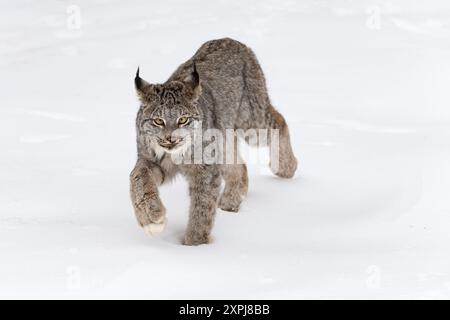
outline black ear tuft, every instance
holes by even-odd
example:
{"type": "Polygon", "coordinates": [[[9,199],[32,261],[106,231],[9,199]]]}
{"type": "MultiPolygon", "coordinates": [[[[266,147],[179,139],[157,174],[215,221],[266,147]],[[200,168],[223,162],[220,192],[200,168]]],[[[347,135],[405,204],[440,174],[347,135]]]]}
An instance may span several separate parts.
{"type": "Polygon", "coordinates": [[[186,92],[190,99],[194,100],[198,99],[201,93],[201,89],[200,78],[195,61],[193,61],[192,64],[192,71],[188,74],[184,80],[183,80],[186,87],[186,92]]]}
{"type": "Polygon", "coordinates": [[[138,95],[141,99],[151,90],[152,86],[152,85],[140,77],[139,72],[140,74],[140,69],[138,66],[138,69],[137,69],[134,81],[135,83],[135,88],[138,95]]]}
{"type": "Polygon", "coordinates": [[[135,85],[137,89],[140,89],[142,86],[142,80],[139,75],[139,67],[138,67],[135,77],[135,85]]]}
{"type": "Polygon", "coordinates": [[[191,73],[193,87],[197,87],[199,83],[200,78],[197,70],[195,60],[193,63],[193,68],[192,75],[191,73]]]}

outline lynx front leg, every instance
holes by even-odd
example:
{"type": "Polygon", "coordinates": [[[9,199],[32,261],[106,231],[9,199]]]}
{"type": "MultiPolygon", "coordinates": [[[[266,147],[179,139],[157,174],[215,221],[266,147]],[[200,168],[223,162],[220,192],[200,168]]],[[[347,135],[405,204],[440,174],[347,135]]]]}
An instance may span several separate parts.
{"type": "Polygon", "coordinates": [[[189,186],[189,192],[191,200],[189,220],[186,232],[184,243],[186,245],[198,245],[208,243],[210,239],[210,234],[213,226],[219,193],[221,179],[219,170],[217,166],[212,166],[194,165],[187,171],[189,186]]]}
{"type": "Polygon", "coordinates": [[[131,198],[137,220],[140,225],[147,234],[151,235],[159,233],[164,229],[166,219],[165,217],[166,211],[159,197],[157,186],[163,182],[163,174],[159,167],[144,159],[138,159],[135,167],[130,175],[130,184],[131,198]]]}

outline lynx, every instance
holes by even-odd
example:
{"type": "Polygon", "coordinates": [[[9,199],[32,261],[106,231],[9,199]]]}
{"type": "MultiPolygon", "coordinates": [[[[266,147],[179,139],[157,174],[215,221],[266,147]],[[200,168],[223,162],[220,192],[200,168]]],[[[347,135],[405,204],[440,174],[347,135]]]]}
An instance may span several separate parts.
{"type": "MultiPolygon", "coordinates": [[[[197,245],[209,243],[217,207],[226,211],[237,212],[248,189],[248,180],[246,164],[240,161],[236,149],[235,163],[207,163],[191,161],[178,162],[173,160],[180,157],[190,161],[192,156],[192,135],[195,130],[215,129],[223,132],[228,129],[258,129],[277,130],[279,140],[275,147],[270,144],[269,152],[278,154],[278,164],[270,167],[275,175],[284,178],[292,178],[297,168],[297,161],[291,147],[288,127],[284,118],[272,105],[269,98],[263,73],[254,53],[245,45],[233,39],[226,38],[207,42],[202,45],[191,59],[180,65],[164,84],[151,84],[139,77],[139,67],[135,77],[135,86],[140,105],[136,120],[138,160],[130,175],[131,199],[138,222],[145,232],[151,235],[161,232],[166,224],[166,210],[159,196],[158,187],[180,174],[186,178],[189,186],[190,203],[189,218],[183,244],[188,245],[197,245]],[[221,187],[222,178],[225,182],[222,192],[221,187]]],[[[229,152],[226,147],[224,153],[229,152]]]]}

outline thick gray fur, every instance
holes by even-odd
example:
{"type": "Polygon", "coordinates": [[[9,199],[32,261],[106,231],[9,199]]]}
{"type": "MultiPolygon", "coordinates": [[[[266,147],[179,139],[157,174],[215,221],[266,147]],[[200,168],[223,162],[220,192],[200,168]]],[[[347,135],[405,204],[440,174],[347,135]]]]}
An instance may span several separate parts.
{"type": "Polygon", "coordinates": [[[132,201],[138,222],[143,227],[165,223],[166,211],[159,197],[158,186],[168,181],[179,173],[186,177],[189,185],[189,192],[191,200],[188,225],[183,243],[187,245],[197,245],[209,242],[217,206],[224,210],[236,212],[247,192],[248,184],[246,164],[175,164],[170,155],[188,137],[172,133],[181,126],[189,133],[200,125],[202,129],[215,128],[220,130],[231,129],[278,129],[280,141],[279,148],[279,164],[274,174],[284,178],[292,178],[297,168],[297,162],[291,147],[288,127],[283,117],[271,104],[267,91],[265,79],[260,66],[252,50],[236,40],[226,38],[209,41],[202,45],[192,58],[181,65],[164,84],[150,84],[140,78],[138,70],[135,80],[136,89],[141,105],[136,119],[138,160],[130,176],[132,201]],[[222,179],[226,182],[221,194],[222,179]],[[185,118],[189,118],[185,124],[179,125],[185,118]],[[164,125],[158,125],[155,121],[164,121],[164,125]]]}

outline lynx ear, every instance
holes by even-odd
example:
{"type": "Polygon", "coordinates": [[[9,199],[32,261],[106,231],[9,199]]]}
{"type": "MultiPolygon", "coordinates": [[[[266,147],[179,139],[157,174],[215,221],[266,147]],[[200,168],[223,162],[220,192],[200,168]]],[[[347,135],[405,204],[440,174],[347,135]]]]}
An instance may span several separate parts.
{"type": "Polygon", "coordinates": [[[199,74],[197,70],[195,60],[193,63],[193,69],[190,75],[185,78],[184,82],[188,90],[188,94],[192,100],[197,100],[199,97],[201,93],[201,89],[200,78],[199,74]]]}
{"type": "Polygon", "coordinates": [[[134,81],[136,90],[139,97],[142,98],[145,94],[151,88],[151,84],[141,78],[140,79],[139,72],[139,67],[138,67],[134,81]]]}

